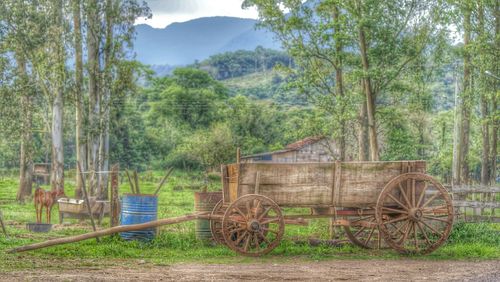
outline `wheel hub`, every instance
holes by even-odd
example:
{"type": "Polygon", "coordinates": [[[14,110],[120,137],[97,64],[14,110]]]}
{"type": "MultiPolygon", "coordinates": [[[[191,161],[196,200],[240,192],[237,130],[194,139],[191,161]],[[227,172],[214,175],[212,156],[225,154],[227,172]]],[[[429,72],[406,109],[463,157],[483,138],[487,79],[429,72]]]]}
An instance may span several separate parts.
{"type": "Polygon", "coordinates": [[[256,232],[260,231],[260,223],[258,221],[254,220],[252,220],[248,225],[248,230],[254,232],[256,232]]]}
{"type": "Polygon", "coordinates": [[[421,209],[416,208],[409,210],[409,218],[414,221],[420,221],[422,219],[423,215],[423,213],[421,209]]]}

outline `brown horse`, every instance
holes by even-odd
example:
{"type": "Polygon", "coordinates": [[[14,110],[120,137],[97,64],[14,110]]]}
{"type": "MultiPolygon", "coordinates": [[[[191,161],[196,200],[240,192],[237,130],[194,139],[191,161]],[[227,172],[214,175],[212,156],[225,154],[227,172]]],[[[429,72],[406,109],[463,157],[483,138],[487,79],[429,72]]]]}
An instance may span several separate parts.
{"type": "Polygon", "coordinates": [[[34,201],[36,212],[37,219],[37,223],[42,223],[42,216],[43,208],[46,207],[46,213],[47,223],[50,224],[51,220],[51,210],[57,199],[62,198],[60,197],[65,197],[64,191],[61,189],[56,189],[51,191],[47,191],[37,187],[34,194],[34,201]]]}

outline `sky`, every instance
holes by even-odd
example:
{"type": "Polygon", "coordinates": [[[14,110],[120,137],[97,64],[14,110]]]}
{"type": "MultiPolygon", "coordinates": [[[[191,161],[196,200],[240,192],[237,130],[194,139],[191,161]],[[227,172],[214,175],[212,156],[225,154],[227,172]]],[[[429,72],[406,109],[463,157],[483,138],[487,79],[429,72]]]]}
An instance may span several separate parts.
{"type": "Polygon", "coordinates": [[[223,16],[228,16],[246,18],[252,18],[256,19],[258,15],[256,10],[253,8],[243,10],[241,7],[243,0],[146,0],[151,10],[153,15],[152,19],[147,19],[141,18],[136,20],[136,24],[147,24],[156,28],[162,28],[174,22],[184,22],[193,19],[202,17],[223,16]]]}

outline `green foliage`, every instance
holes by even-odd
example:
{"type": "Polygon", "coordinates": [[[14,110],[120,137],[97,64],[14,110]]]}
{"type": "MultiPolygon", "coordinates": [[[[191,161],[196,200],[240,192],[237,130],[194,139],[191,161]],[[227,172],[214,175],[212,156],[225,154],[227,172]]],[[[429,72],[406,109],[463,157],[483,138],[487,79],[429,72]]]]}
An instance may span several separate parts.
{"type": "Polygon", "coordinates": [[[272,69],[278,65],[293,66],[293,60],[285,53],[280,51],[268,49],[258,46],[254,51],[240,50],[233,52],[227,52],[210,56],[208,59],[200,63],[197,67],[201,69],[207,69],[216,79],[221,80],[238,77],[257,72],[265,72],[272,69]]]}

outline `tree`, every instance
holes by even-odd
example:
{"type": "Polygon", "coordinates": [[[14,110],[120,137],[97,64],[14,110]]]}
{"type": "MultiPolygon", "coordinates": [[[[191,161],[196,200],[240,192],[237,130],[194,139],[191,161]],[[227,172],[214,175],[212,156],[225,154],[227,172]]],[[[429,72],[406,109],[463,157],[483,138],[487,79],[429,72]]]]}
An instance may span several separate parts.
{"type": "MultiPolygon", "coordinates": [[[[84,100],[83,85],[84,81],[83,70],[83,53],[82,38],[81,15],[81,0],[72,0],[73,26],[74,39],[75,59],[75,102],[76,106],[75,113],[76,133],[75,131],[76,147],[76,161],[84,172],[87,166],[86,157],[86,137],[84,131],[84,100]]],[[[79,198],[83,195],[81,190],[83,185],[81,176],[79,171],[77,169],[76,176],[76,185],[75,194],[76,198],[79,198]]]]}

